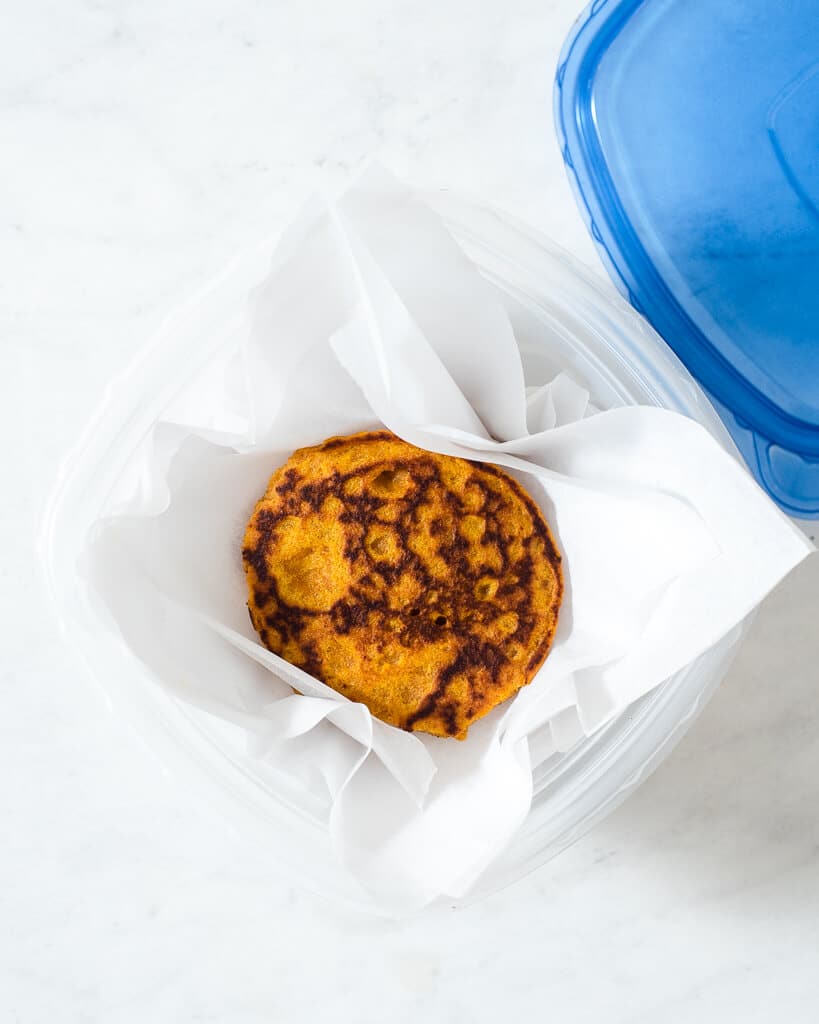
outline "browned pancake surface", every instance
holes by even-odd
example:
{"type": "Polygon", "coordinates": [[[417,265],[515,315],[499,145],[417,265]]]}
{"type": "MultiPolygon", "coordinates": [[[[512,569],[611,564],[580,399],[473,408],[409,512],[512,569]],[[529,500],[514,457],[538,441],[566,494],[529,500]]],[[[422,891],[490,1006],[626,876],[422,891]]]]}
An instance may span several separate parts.
{"type": "Polygon", "coordinates": [[[298,450],[274,473],[247,526],[243,549],[252,622],[266,647],[356,701],[364,702],[379,719],[404,729],[464,738],[470,725],[529,682],[546,657],[554,635],[563,587],[559,553],[539,509],[515,479],[493,466],[435,454],[414,447],[385,431],[329,439],[319,446],[298,450]]]}

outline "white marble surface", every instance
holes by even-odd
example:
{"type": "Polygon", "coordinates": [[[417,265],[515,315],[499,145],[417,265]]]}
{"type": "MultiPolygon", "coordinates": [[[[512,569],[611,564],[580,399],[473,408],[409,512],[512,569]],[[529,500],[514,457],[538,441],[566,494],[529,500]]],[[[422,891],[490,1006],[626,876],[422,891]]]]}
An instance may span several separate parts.
{"type": "Polygon", "coordinates": [[[5,628],[0,725],[0,1019],[18,1022],[257,1022],[331,1019],[347,1023],[521,1019],[527,1012],[571,1022],[816,1021],[819,1004],[819,558],[807,562],[766,602],[751,637],[721,690],[675,754],[625,806],[557,861],[480,905],[397,924],[360,919],[293,890],[258,851],[245,847],[205,808],[195,806],[122,722],[111,717],[41,614],[42,597],[32,571],[31,540],[59,458],[99,399],[103,388],[172,306],[219,268],[231,252],[276,229],[311,188],[318,170],[339,181],[372,152],[418,185],[448,185],[489,199],[536,225],[595,266],[597,261],[570,197],[551,127],[551,81],[558,48],[577,10],[577,0],[398,2],[320,0],[76,1],[5,4],[0,46],[0,388],[4,479],[0,613],[5,628]]]}

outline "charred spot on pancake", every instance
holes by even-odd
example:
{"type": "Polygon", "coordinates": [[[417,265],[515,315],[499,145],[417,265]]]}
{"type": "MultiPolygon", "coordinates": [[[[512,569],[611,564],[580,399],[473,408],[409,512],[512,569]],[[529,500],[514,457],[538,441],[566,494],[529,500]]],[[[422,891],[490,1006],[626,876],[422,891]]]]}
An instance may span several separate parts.
{"type": "Polygon", "coordinates": [[[300,449],[274,473],[247,526],[242,552],[247,577],[249,617],[265,646],[354,700],[365,703],[374,715],[399,728],[464,739],[471,724],[529,683],[547,656],[555,632],[563,588],[560,555],[538,507],[517,481],[495,466],[435,454],[413,447],[385,430],[329,439],[316,447],[300,449]]]}

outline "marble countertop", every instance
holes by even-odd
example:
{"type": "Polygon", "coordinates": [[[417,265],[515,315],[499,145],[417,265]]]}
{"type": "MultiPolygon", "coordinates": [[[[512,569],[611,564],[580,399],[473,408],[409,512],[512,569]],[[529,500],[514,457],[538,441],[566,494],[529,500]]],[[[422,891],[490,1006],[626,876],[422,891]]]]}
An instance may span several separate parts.
{"type": "Polygon", "coordinates": [[[0,320],[5,498],[2,517],[3,708],[0,717],[0,808],[4,825],[0,869],[0,1019],[34,1024],[299,1021],[382,1022],[523,1019],[529,1012],[570,1022],[813,1022],[819,1000],[819,559],[810,559],[769,598],[724,685],[674,754],[620,810],[550,865],[483,903],[395,924],[358,917],[291,888],[259,850],[242,845],[206,807],[195,805],[122,721],[112,716],[45,616],[30,544],[59,460],[118,371],[177,303],[221,268],[231,253],[280,228],[322,175],[333,186],[374,153],[416,185],[451,187],[486,199],[539,227],[602,273],[570,195],[551,127],[551,83],[558,52],[579,0],[295,2],[78,0],[71,5],[32,0],[9,9],[0,42],[0,320]]]}

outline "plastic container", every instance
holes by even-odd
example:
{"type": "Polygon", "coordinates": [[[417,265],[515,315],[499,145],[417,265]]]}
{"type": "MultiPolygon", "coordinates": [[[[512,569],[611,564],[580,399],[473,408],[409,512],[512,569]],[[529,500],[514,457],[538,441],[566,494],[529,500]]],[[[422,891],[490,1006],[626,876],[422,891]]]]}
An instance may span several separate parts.
{"type": "Polygon", "coordinates": [[[555,94],[555,118],[561,149],[584,217],[611,277],[633,305],[643,313],[711,395],[753,472],[784,510],[802,518],[819,517],[819,35],[819,8],[814,0],[683,0],[595,0],[576,24],[560,57],[555,94]]]}
{"type": "MultiPolygon", "coordinates": [[[[252,841],[261,842],[273,866],[304,887],[360,908],[376,909],[334,858],[320,806],[306,811],[289,781],[248,755],[232,727],[173,699],[153,684],[146,668],[103,626],[77,572],[77,561],[89,524],[105,510],[136,451],[160,413],[199,369],[236,344],[245,296],[267,271],[272,244],[266,242],[237,260],[199,297],[171,318],[145,353],[110,386],[103,406],[64,465],[42,526],[41,547],[48,584],[65,637],[76,646],[115,710],[133,724],[166,766],[189,783],[192,792],[252,841]],[[204,321],[213,326],[206,338],[199,328],[204,321]]],[[[699,420],[729,449],[732,443],[717,414],[676,357],[633,310],[562,251],[491,210],[437,194],[426,197],[498,292],[510,312],[521,349],[527,383],[539,384],[562,367],[587,386],[598,408],[634,403],[663,405],[699,420]]],[[[722,678],[746,624],[630,708],[621,717],[565,755],[555,756],[535,769],[535,795],[528,818],[504,854],[484,873],[469,900],[498,889],[552,857],[614,808],[662,760],[686,730],[722,678]]]]}

